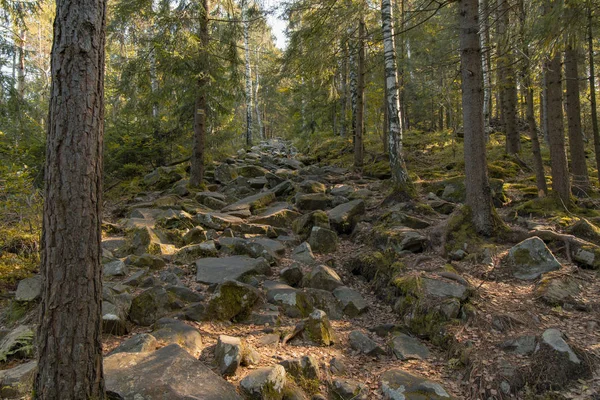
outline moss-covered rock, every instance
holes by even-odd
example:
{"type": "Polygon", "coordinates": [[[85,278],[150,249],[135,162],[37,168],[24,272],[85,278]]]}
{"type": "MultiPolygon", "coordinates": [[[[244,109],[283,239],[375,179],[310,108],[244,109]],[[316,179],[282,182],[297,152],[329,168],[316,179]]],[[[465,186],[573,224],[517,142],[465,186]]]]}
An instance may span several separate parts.
{"type": "Polygon", "coordinates": [[[597,270],[600,269],[600,246],[595,245],[590,243],[586,245],[581,246],[573,250],[572,255],[574,261],[586,268],[593,269],[597,270]]]}
{"type": "Polygon", "coordinates": [[[332,345],[337,341],[335,333],[325,312],[321,310],[315,309],[304,323],[304,338],[319,345],[326,346],[332,345]]]}
{"type": "Polygon", "coordinates": [[[219,320],[242,320],[249,316],[254,305],[260,297],[260,292],[255,288],[249,285],[236,281],[230,280],[219,285],[211,297],[209,301],[207,312],[207,317],[219,320]]]}
{"type": "Polygon", "coordinates": [[[305,214],[293,221],[292,226],[293,232],[299,236],[304,238],[308,237],[311,232],[312,228],[315,226],[327,229],[331,229],[329,218],[327,213],[321,210],[318,210],[305,214]]]}
{"type": "Polygon", "coordinates": [[[573,235],[582,239],[589,241],[593,243],[600,243],[600,228],[585,218],[581,218],[571,226],[568,228],[568,232],[573,235]]]}
{"type": "Polygon", "coordinates": [[[502,264],[507,266],[513,269],[513,276],[519,279],[526,280],[533,280],[548,272],[560,269],[561,265],[556,259],[552,253],[541,239],[537,237],[532,237],[521,242],[511,248],[506,256],[502,260],[502,264]]]}
{"type": "Polygon", "coordinates": [[[144,177],[143,180],[143,185],[147,188],[158,190],[164,190],[170,187],[174,183],[182,179],[182,177],[175,168],[160,167],[144,177]]]}

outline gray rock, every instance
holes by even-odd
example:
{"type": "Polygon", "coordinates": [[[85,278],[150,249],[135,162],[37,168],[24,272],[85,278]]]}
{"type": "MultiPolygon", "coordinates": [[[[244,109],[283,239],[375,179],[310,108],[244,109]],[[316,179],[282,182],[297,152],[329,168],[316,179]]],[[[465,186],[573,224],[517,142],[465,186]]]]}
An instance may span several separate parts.
{"type": "Polygon", "coordinates": [[[266,291],[267,302],[283,307],[284,314],[292,318],[306,317],[312,310],[312,306],[309,302],[305,293],[290,286],[278,282],[266,281],[263,284],[266,291]]]}
{"type": "Polygon", "coordinates": [[[35,301],[40,298],[41,294],[42,279],[40,275],[36,275],[32,277],[24,279],[19,282],[15,296],[15,300],[24,302],[35,301]]]}
{"type": "Polygon", "coordinates": [[[325,210],[329,208],[332,203],[333,197],[322,193],[314,193],[310,194],[300,194],[296,196],[296,206],[301,210],[308,211],[321,210],[325,210]]]}
{"type": "Polygon", "coordinates": [[[338,243],[338,239],[337,235],[334,231],[324,228],[314,226],[311,231],[308,241],[312,249],[318,253],[327,253],[334,252],[337,248],[338,243]]]}
{"type": "Polygon", "coordinates": [[[242,342],[240,338],[224,335],[220,335],[215,349],[215,359],[221,375],[229,376],[234,375],[240,365],[242,360],[243,348],[242,342]]]}
{"type": "Polygon", "coordinates": [[[572,255],[574,261],[582,265],[582,267],[596,270],[600,269],[600,246],[590,244],[585,246],[580,247],[575,250],[572,255]]]}
{"type": "Polygon", "coordinates": [[[238,174],[246,178],[255,178],[265,176],[269,171],[266,169],[262,167],[254,165],[243,165],[238,168],[238,174]]]}
{"type": "Polygon", "coordinates": [[[541,239],[537,237],[532,237],[521,242],[510,249],[508,254],[503,258],[502,263],[513,268],[513,276],[519,279],[526,280],[532,280],[538,278],[544,273],[560,269],[561,266],[554,256],[541,239]]]}
{"type": "Polygon", "coordinates": [[[260,292],[254,287],[235,281],[230,280],[224,282],[219,285],[209,300],[207,312],[208,317],[220,320],[242,320],[249,316],[254,305],[260,297],[260,292]]]}
{"type": "Polygon", "coordinates": [[[343,282],[339,276],[334,270],[329,267],[325,265],[320,265],[313,268],[310,273],[307,277],[307,282],[305,286],[313,288],[325,290],[332,291],[341,286],[343,286],[343,282]]]}
{"type": "Polygon", "coordinates": [[[468,287],[465,286],[457,282],[441,279],[423,277],[422,281],[425,293],[427,296],[445,299],[448,298],[456,298],[464,301],[469,295],[468,287]]]}
{"type": "Polygon", "coordinates": [[[330,194],[334,196],[339,196],[348,197],[354,190],[355,189],[351,186],[347,185],[340,185],[331,189],[330,194]]]}
{"type": "Polygon", "coordinates": [[[309,340],[319,345],[328,346],[333,344],[337,341],[335,333],[332,328],[326,313],[321,310],[315,309],[304,323],[304,335],[305,339],[309,340]]]}
{"type": "Polygon", "coordinates": [[[215,180],[220,183],[226,184],[232,181],[238,177],[237,168],[233,165],[222,163],[215,168],[214,175],[215,180]]]}
{"type": "Polygon", "coordinates": [[[28,399],[32,392],[33,382],[37,369],[37,361],[31,361],[19,365],[10,369],[0,370],[0,399],[28,399]]]}
{"type": "Polygon", "coordinates": [[[158,348],[159,344],[155,337],[153,335],[146,333],[142,333],[131,337],[123,342],[116,348],[109,353],[109,356],[113,354],[120,353],[137,353],[154,351],[158,348]]]}
{"type": "Polygon", "coordinates": [[[299,265],[292,265],[281,270],[280,273],[281,278],[288,284],[294,287],[298,286],[302,281],[304,277],[304,274],[302,270],[299,265]]]}
{"type": "Polygon", "coordinates": [[[168,293],[185,302],[190,303],[196,303],[204,300],[204,296],[201,294],[185,286],[181,285],[169,285],[165,287],[167,293],[168,293]]]}
{"type": "Polygon", "coordinates": [[[333,294],[340,303],[343,309],[344,313],[348,316],[352,318],[357,316],[367,311],[368,309],[368,304],[359,292],[345,286],[341,286],[336,288],[333,292],[333,294]]]}
{"type": "Polygon", "coordinates": [[[576,279],[572,277],[566,276],[567,277],[543,278],[535,291],[536,296],[549,305],[554,306],[562,306],[566,303],[576,303],[575,297],[576,297],[580,294],[581,290],[580,286],[576,279]]]}
{"type": "Polygon", "coordinates": [[[447,391],[438,383],[417,375],[413,375],[400,369],[393,369],[385,372],[381,375],[381,389],[385,400],[412,399],[417,400],[446,400],[451,398],[447,391]]]}
{"type": "Polygon", "coordinates": [[[135,297],[132,302],[129,314],[129,318],[136,324],[144,326],[150,326],[159,319],[169,314],[174,309],[177,307],[177,303],[174,303],[169,297],[164,287],[153,287],[146,290],[135,297]]]}
{"type": "Polygon", "coordinates": [[[290,180],[284,180],[286,181],[280,183],[273,187],[272,188],[271,190],[277,197],[284,196],[291,194],[294,190],[294,186],[290,180]]]}
{"type": "Polygon", "coordinates": [[[307,265],[311,265],[315,263],[316,260],[311,247],[307,242],[304,242],[292,250],[291,258],[294,260],[303,263],[307,265]]]}
{"type": "Polygon", "coordinates": [[[123,261],[119,260],[115,260],[104,265],[103,268],[103,276],[106,277],[123,276],[127,275],[129,271],[127,267],[123,261]]]}
{"type": "Polygon", "coordinates": [[[280,363],[285,369],[287,373],[297,379],[321,379],[321,374],[318,362],[314,357],[309,355],[310,356],[304,356],[298,359],[293,359],[285,360],[280,363]]]}
{"type": "Polygon", "coordinates": [[[228,280],[240,280],[247,276],[262,274],[270,274],[270,267],[268,262],[263,258],[254,259],[246,256],[232,256],[221,258],[204,258],[196,261],[197,274],[196,281],[208,284],[222,283],[228,280]]]}
{"type": "Polygon", "coordinates": [[[407,252],[418,253],[423,251],[427,246],[428,241],[426,236],[419,232],[413,229],[402,227],[397,227],[390,229],[384,241],[385,243],[384,248],[390,248],[399,253],[407,252]]]}
{"type": "Polygon", "coordinates": [[[162,318],[155,323],[152,334],[159,342],[167,344],[177,344],[191,355],[197,357],[203,348],[202,343],[202,337],[197,329],[178,320],[169,318],[162,318]]]}
{"type": "MultiPolygon", "coordinates": [[[[279,311],[264,310],[260,311],[255,311],[251,312],[250,316],[245,320],[245,323],[257,325],[269,326],[273,327],[274,326],[278,326],[280,323],[280,315],[279,311]]],[[[279,338],[279,335],[276,336],[279,338]]]]}
{"type": "Polygon", "coordinates": [[[317,181],[311,180],[305,180],[298,185],[299,191],[302,193],[325,193],[327,188],[326,187],[323,183],[317,181]]]}
{"type": "Polygon", "coordinates": [[[202,227],[198,226],[191,229],[183,235],[183,241],[185,245],[195,244],[203,242],[208,239],[206,231],[202,227]]]}
{"type": "Polygon", "coordinates": [[[250,399],[255,400],[283,400],[283,392],[286,381],[285,369],[280,365],[276,365],[271,367],[264,367],[252,371],[244,378],[240,382],[240,387],[245,395],[250,399]]]}
{"type": "Polygon", "coordinates": [[[501,348],[509,352],[523,355],[527,355],[533,353],[536,347],[536,343],[537,341],[535,336],[527,336],[520,336],[516,338],[505,341],[500,345],[501,348]]]}
{"type": "Polygon", "coordinates": [[[149,174],[145,175],[142,181],[145,187],[152,188],[158,190],[162,190],[166,189],[174,183],[182,179],[182,177],[175,169],[166,167],[160,167],[155,170],[149,174]]]}
{"type": "Polygon", "coordinates": [[[306,214],[295,220],[292,225],[293,232],[299,236],[305,238],[309,236],[313,227],[316,226],[327,229],[331,228],[328,215],[325,211],[317,210],[306,214]]]}
{"type": "Polygon", "coordinates": [[[206,366],[177,345],[173,344],[152,352],[140,353],[120,353],[114,354],[104,359],[104,368],[107,392],[117,394],[122,400],[156,399],[183,400],[195,399],[202,400],[242,400],[233,386],[213,372],[206,366]]]}
{"type": "Polygon", "coordinates": [[[139,256],[133,255],[128,256],[125,260],[125,264],[131,266],[141,268],[148,268],[154,270],[158,270],[165,267],[166,263],[161,257],[149,254],[143,254],[139,256]]]}
{"type": "Polygon", "coordinates": [[[335,357],[331,359],[330,364],[330,368],[329,366],[330,371],[333,375],[342,376],[346,374],[348,369],[345,362],[344,362],[342,358],[338,357],[335,357]]]}
{"type": "Polygon", "coordinates": [[[11,331],[0,340],[0,363],[5,362],[10,359],[27,358],[32,357],[34,348],[33,344],[34,336],[34,332],[32,327],[27,325],[20,325],[11,331]]]}
{"type": "Polygon", "coordinates": [[[363,333],[359,331],[355,330],[349,334],[349,342],[351,347],[355,350],[367,355],[373,356],[385,354],[385,350],[374,341],[367,336],[363,333]]]}
{"type": "Polygon", "coordinates": [[[402,333],[397,333],[390,341],[389,345],[393,353],[401,361],[413,359],[423,360],[430,357],[430,351],[417,339],[402,333]]]}
{"type": "Polygon", "coordinates": [[[580,364],[581,360],[577,356],[563,338],[563,334],[559,330],[555,329],[547,329],[542,335],[541,339],[541,343],[547,345],[555,351],[559,353],[567,354],[568,358],[568,361],[575,364],[580,364]]]}
{"type": "Polygon", "coordinates": [[[211,257],[215,257],[218,253],[214,241],[210,240],[197,244],[191,244],[183,247],[178,250],[173,257],[173,261],[178,263],[187,264],[191,263],[200,258],[211,257]]]}
{"type": "Polygon", "coordinates": [[[277,205],[269,208],[257,215],[249,218],[248,223],[260,224],[283,228],[291,229],[292,222],[302,215],[293,210],[289,209],[287,204],[283,205],[277,205]]]}
{"type": "Polygon", "coordinates": [[[225,230],[227,228],[244,223],[244,220],[238,217],[231,215],[223,213],[211,212],[213,213],[200,213],[196,214],[194,218],[196,222],[205,227],[211,229],[215,229],[221,231],[225,230]]]}
{"type": "Polygon", "coordinates": [[[340,233],[351,233],[357,222],[359,216],[363,215],[365,212],[365,202],[362,200],[355,200],[339,205],[328,212],[330,223],[333,229],[340,233]]]}
{"type": "Polygon", "coordinates": [[[275,199],[275,194],[270,191],[266,191],[253,195],[249,196],[238,201],[222,209],[222,212],[226,212],[237,211],[247,209],[251,211],[265,207],[272,203],[275,199]]]}
{"type": "Polygon", "coordinates": [[[368,387],[364,384],[354,380],[337,378],[332,381],[332,389],[339,398],[343,400],[367,400],[369,397],[369,391],[368,387]]]}

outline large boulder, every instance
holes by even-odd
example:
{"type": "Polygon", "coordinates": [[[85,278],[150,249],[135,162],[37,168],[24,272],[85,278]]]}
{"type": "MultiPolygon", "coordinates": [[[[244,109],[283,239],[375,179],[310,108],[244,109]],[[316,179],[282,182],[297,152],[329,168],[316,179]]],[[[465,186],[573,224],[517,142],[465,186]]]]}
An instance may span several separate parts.
{"type": "Polygon", "coordinates": [[[384,399],[389,400],[405,399],[408,400],[448,400],[452,398],[444,388],[438,383],[417,375],[414,375],[400,369],[392,369],[385,372],[381,375],[381,386],[384,399]]]}
{"type": "Polygon", "coordinates": [[[358,199],[360,200],[355,200],[339,205],[328,212],[330,223],[333,229],[340,233],[350,233],[354,228],[359,217],[365,213],[365,201],[358,199]]]}
{"type": "Polygon", "coordinates": [[[207,317],[222,320],[242,320],[248,317],[254,305],[261,296],[260,292],[255,288],[249,285],[236,281],[228,280],[219,285],[209,300],[207,312],[207,317]]]}
{"type": "Polygon", "coordinates": [[[552,253],[541,239],[537,237],[532,237],[521,242],[510,249],[507,255],[503,258],[502,263],[513,270],[512,274],[516,278],[524,280],[533,280],[548,272],[557,270],[561,268],[561,264],[556,259],[552,253]]]}
{"type": "Polygon", "coordinates": [[[120,353],[114,354],[104,359],[104,369],[107,393],[123,400],[154,399],[185,400],[193,399],[204,400],[242,400],[232,385],[217,375],[209,368],[174,343],[153,352],[135,353],[120,353]]]}
{"type": "Polygon", "coordinates": [[[229,280],[242,280],[248,276],[262,274],[269,274],[271,270],[269,263],[263,258],[252,258],[245,256],[230,256],[232,257],[214,258],[203,258],[196,261],[197,274],[196,279],[197,282],[208,284],[222,283],[229,280]]]}

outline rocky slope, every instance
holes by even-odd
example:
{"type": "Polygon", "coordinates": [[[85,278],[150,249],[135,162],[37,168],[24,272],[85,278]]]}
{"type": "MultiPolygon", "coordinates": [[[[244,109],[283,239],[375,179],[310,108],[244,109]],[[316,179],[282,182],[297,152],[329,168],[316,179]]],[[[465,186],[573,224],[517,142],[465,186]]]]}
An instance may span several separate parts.
{"type": "MultiPolygon", "coordinates": [[[[460,177],[427,185],[419,202],[397,204],[386,200],[387,182],[333,166],[305,165],[289,143],[273,139],[211,168],[204,191],[189,191],[183,170],[162,167],[144,178],[145,191],[120,204],[112,205],[103,227],[104,296],[103,313],[106,383],[111,399],[437,399],[460,398],[487,399],[532,398],[555,391],[557,398],[594,398],[600,390],[595,361],[598,354],[598,279],[600,231],[590,220],[577,220],[566,233],[531,214],[504,207],[503,213],[514,229],[501,238],[477,238],[463,218],[469,211],[458,207],[464,196],[464,183],[460,177]]],[[[39,297],[39,276],[20,281],[11,309],[4,312],[5,330],[0,335],[0,398],[27,398],[34,369],[31,328],[27,316],[10,326],[16,310],[33,309],[39,297]]],[[[501,207],[508,201],[501,181],[492,182],[496,205],[501,207]]]]}

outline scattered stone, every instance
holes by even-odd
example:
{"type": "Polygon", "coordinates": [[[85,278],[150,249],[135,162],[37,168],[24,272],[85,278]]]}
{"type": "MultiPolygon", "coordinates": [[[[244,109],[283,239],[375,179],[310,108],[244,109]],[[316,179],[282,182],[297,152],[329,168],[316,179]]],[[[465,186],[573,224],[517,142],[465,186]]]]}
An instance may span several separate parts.
{"type": "Polygon", "coordinates": [[[340,233],[350,233],[356,225],[358,218],[365,214],[365,202],[362,200],[355,200],[339,205],[328,212],[330,223],[333,229],[340,233]]]}
{"type": "Polygon", "coordinates": [[[308,237],[310,234],[313,227],[316,226],[327,229],[330,229],[330,224],[328,215],[324,211],[318,210],[306,214],[299,218],[294,221],[292,225],[293,232],[302,237],[308,237]]]}
{"type": "Polygon", "coordinates": [[[178,304],[170,299],[166,290],[162,287],[153,287],[146,290],[135,297],[132,302],[129,314],[129,318],[135,323],[142,326],[150,326],[173,310],[178,304]]]}
{"type": "Polygon", "coordinates": [[[580,246],[574,251],[572,253],[573,260],[582,266],[582,267],[596,270],[600,269],[600,246],[589,244],[590,245],[580,246]]]}
{"type": "Polygon", "coordinates": [[[325,311],[328,317],[332,320],[338,320],[342,319],[344,315],[339,303],[332,293],[331,291],[319,289],[311,288],[310,287],[304,289],[304,290],[308,297],[309,301],[313,308],[316,308],[325,311]]]}
{"type": "Polygon", "coordinates": [[[242,341],[239,338],[225,335],[220,335],[215,349],[215,359],[221,375],[229,376],[234,375],[237,369],[241,364],[243,349],[242,341]]]}
{"type": "Polygon", "coordinates": [[[280,340],[280,335],[276,333],[270,333],[272,334],[267,334],[263,336],[258,339],[258,346],[261,347],[269,346],[273,346],[278,344],[280,340]]]}
{"type": "Polygon", "coordinates": [[[266,311],[256,311],[252,312],[245,322],[249,324],[268,326],[278,326],[280,323],[280,315],[279,311],[274,311],[268,310],[266,311]]]}
{"type": "Polygon", "coordinates": [[[262,177],[266,175],[269,171],[266,169],[262,167],[254,165],[243,165],[238,168],[238,174],[246,178],[253,178],[262,177]]]}
{"type": "Polygon", "coordinates": [[[21,280],[18,285],[15,296],[15,300],[25,302],[35,301],[39,299],[41,295],[42,285],[42,279],[40,275],[35,275],[35,276],[21,280]]]}
{"type": "Polygon", "coordinates": [[[578,301],[574,299],[580,294],[581,290],[580,286],[576,279],[567,275],[566,277],[546,277],[541,280],[535,291],[536,296],[543,300],[546,303],[551,306],[562,306],[566,303],[574,304],[578,301]]]}
{"type": "Polygon", "coordinates": [[[294,190],[294,186],[290,180],[286,180],[286,181],[280,183],[273,187],[271,190],[277,197],[279,197],[291,194],[294,190]]]}
{"type": "Polygon", "coordinates": [[[104,359],[104,369],[106,381],[106,388],[109,395],[118,395],[120,399],[128,400],[147,399],[153,399],[186,400],[191,399],[214,400],[242,400],[233,386],[213,372],[206,366],[177,345],[173,344],[152,352],[138,353],[120,353],[114,354],[104,359]]]}
{"type": "Polygon", "coordinates": [[[389,345],[393,353],[401,361],[413,359],[423,360],[429,358],[430,354],[429,350],[417,339],[402,333],[396,333],[389,343],[389,345]]]}
{"type": "Polygon", "coordinates": [[[280,273],[281,278],[288,284],[293,287],[297,287],[302,281],[304,277],[304,273],[299,265],[292,265],[281,270],[280,273]]]}
{"type": "Polygon", "coordinates": [[[341,286],[343,286],[341,279],[337,273],[331,268],[325,265],[320,265],[313,268],[307,278],[307,282],[305,286],[313,288],[325,290],[332,291],[341,286]]]}
{"type": "Polygon", "coordinates": [[[296,197],[296,205],[299,209],[304,211],[325,210],[329,208],[332,203],[333,197],[322,193],[313,193],[311,194],[298,194],[296,197]]]}
{"type": "Polygon", "coordinates": [[[103,291],[102,314],[102,322],[103,332],[119,336],[127,334],[129,330],[127,324],[128,315],[132,302],[132,296],[128,293],[120,293],[112,287],[104,284],[103,291]]]}
{"type": "Polygon", "coordinates": [[[600,228],[585,218],[581,218],[574,224],[567,229],[568,233],[577,237],[583,239],[592,243],[600,243],[600,228]]]}
{"type": "Polygon", "coordinates": [[[325,193],[327,189],[325,185],[320,182],[312,180],[305,180],[298,185],[299,191],[302,193],[308,194],[315,193],[325,193]]]}
{"type": "Polygon", "coordinates": [[[331,189],[330,194],[334,196],[339,196],[348,197],[354,190],[353,186],[347,185],[340,185],[331,189]]]}
{"type": "Polygon", "coordinates": [[[280,365],[276,365],[271,367],[264,367],[252,371],[244,378],[240,382],[240,387],[245,395],[250,399],[255,400],[283,400],[283,392],[286,381],[285,369],[280,365]]]}
{"type": "Polygon", "coordinates": [[[257,209],[263,208],[275,201],[275,194],[270,191],[266,191],[242,199],[222,209],[222,212],[226,212],[237,211],[241,210],[248,209],[252,212],[257,209]]]}
{"type": "Polygon", "coordinates": [[[197,275],[195,281],[208,284],[222,283],[229,280],[241,280],[248,276],[262,274],[271,274],[271,269],[269,263],[263,258],[254,259],[246,256],[232,256],[221,258],[203,258],[196,261],[197,275]]]}
{"type": "Polygon", "coordinates": [[[204,227],[221,231],[225,230],[227,228],[244,223],[243,219],[229,214],[219,213],[214,212],[212,213],[199,213],[195,215],[195,221],[204,227]]]}
{"type": "Polygon", "coordinates": [[[335,357],[331,359],[330,364],[330,371],[333,375],[342,376],[346,375],[348,369],[345,362],[339,357],[335,357]]]}
{"type": "Polygon", "coordinates": [[[282,307],[284,314],[292,318],[306,317],[312,310],[312,305],[308,302],[306,294],[290,286],[277,282],[265,281],[264,286],[266,293],[267,300],[271,303],[282,307]]]}
{"type": "Polygon", "coordinates": [[[152,270],[157,270],[161,269],[165,267],[166,263],[161,257],[149,254],[143,254],[139,256],[133,255],[128,256],[125,260],[125,264],[128,265],[139,268],[148,268],[152,270]]]}
{"type": "Polygon", "coordinates": [[[196,244],[191,244],[183,247],[177,251],[173,258],[173,261],[179,263],[184,264],[188,264],[200,258],[211,257],[217,256],[218,252],[215,246],[215,242],[211,240],[196,244]]]}
{"type": "Polygon", "coordinates": [[[260,296],[260,292],[255,288],[249,285],[237,281],[229,280],[219,285],[211,297],[208,304],[207,315],[212,318],[220,320],[242,320],[249,316],[252,308],[260,296]]]}
{"type": "Polygon", "coordinates": [[[381,377],[381,387],[384,399],[388,400],[409,399],[438,400],[451,399],[451,397],[443,387],[438,383],[417,375],[413,375],[400,369],[392,369],[383,373],[381,377]]]}
{"type": "Polygon", "coordinates": [[[354,380],[337,378],[332,381],[332,390],[340,399],[345,400],[367,400],[369,397],[369,391],[368,387],[364,384],[354,380]]]}
{"type": "Polygon", "coordinates": [[[113,354],[120,353],[138,353],[154,351],[158,348],[159,344],[155,337],[151,334],[147,333],[142,333],[134,336],[126,340],[108,354],[109,356],[113,354]]]}
{"type": "Polygon", "coordinates": [[[355,330],[349,334],[349,342],[351,347],[355,350],[367,355],[373,356],[382,355],[386,353],[384,349],[371,339],[363,333],[359,331],[355,330]]]}
{"type": "Polygon", "coordinates": [[[238,176],[237,168],[233,165],[228,164],[226,163],[222,163],[215,168],[214,175],[215,181],[220,182],[218,183],[226,184],[236,179],[238,176]]]}
{"type": "Polygon", "coordinates": [[[367,311],[368,309],[368,305],[367,303],[360,293],[353,289],[349,288],[345,286],[341,286],[336,288],[333,292],[333,294],[340,303],[343,309],[344,313],[348,316],[352,318],[357,316],[367,311]]]}
{"type": "Polygon", "coordinates": [[[503,258],[502,263],[513,268],[513,276],[518,279],[527,280],[533,280],[548,272],[557,270],[561,268],[561,264],[557,260],[541,239],[534,236],[523,241],[511,248],[508,254],[503,258]]]}
{"type": "Polygon", "coordinates": [[[105,277],[126,276],[129,272],[128,268],[123,261],[119,260],[115,260],[104,265],[103,268],[103,276],[105,277]]]}
{"type": "Polygon", "coordinates": [[[254,224],[260,224],[283,228],[290,228],[294,220],[301,216],[298,212],[289,209],[287,204],[282,205],[277,205],[269,208],[257,215],[249,218],[248,222],[254,224]]]}
{"type": "Polygon", "coordinates": [[[315,251],[319,253],[327,253],[334,252],[337,248],[338,243],[338,239],[337,235],[334,231],[324,228],[314,226],[311,231],[308,241],[311,247],[315,251]]]}
{"type": "Polygon", "coordinates": [[[293,359],[285,360],[280,363],[285,369],[287,373],[297,379],[301,378],[308,379],[313,379],[318,380],[321,376],[320,370],[318,362],[314,357],[310,356],[304,356],[298,359],[293,359]]]}
{"type": "Polygon", "coordinates": [[[145,187],[154,189],[159,190],[164,190],[170,187],[174,183],[182,179],[182,177],[175,169],[166,167],[160,167],[155,170],[149,174],[145,175],[142,181],[145,187]]]}
{"type": "Polygon", "coordinates": [[[319,345],[328,346],[336,342],[335,334],[327,316],[325,312],[321,310],[315,309],[309,316],[305,322],[304,329],[305,338],[319,345]]]}
{"type": "Polygon", "coordinates": [[[396,253],[401,254],[405,252],[418,253],[424,251],[428,244],[428,238],[416,230],[400,226],[396,226],[388,229],[376,230],[374,239],[377,246],[384,250],[389,249],[393,249],[396,253]]]}
{"type": "Polygon", "coordinates": [[[185,245],[195,244],[203,242],[208,239],[206,231],[202,227],[198,226],[191,229],[186,233],[184,234],[182,238],[185,245]]]}

